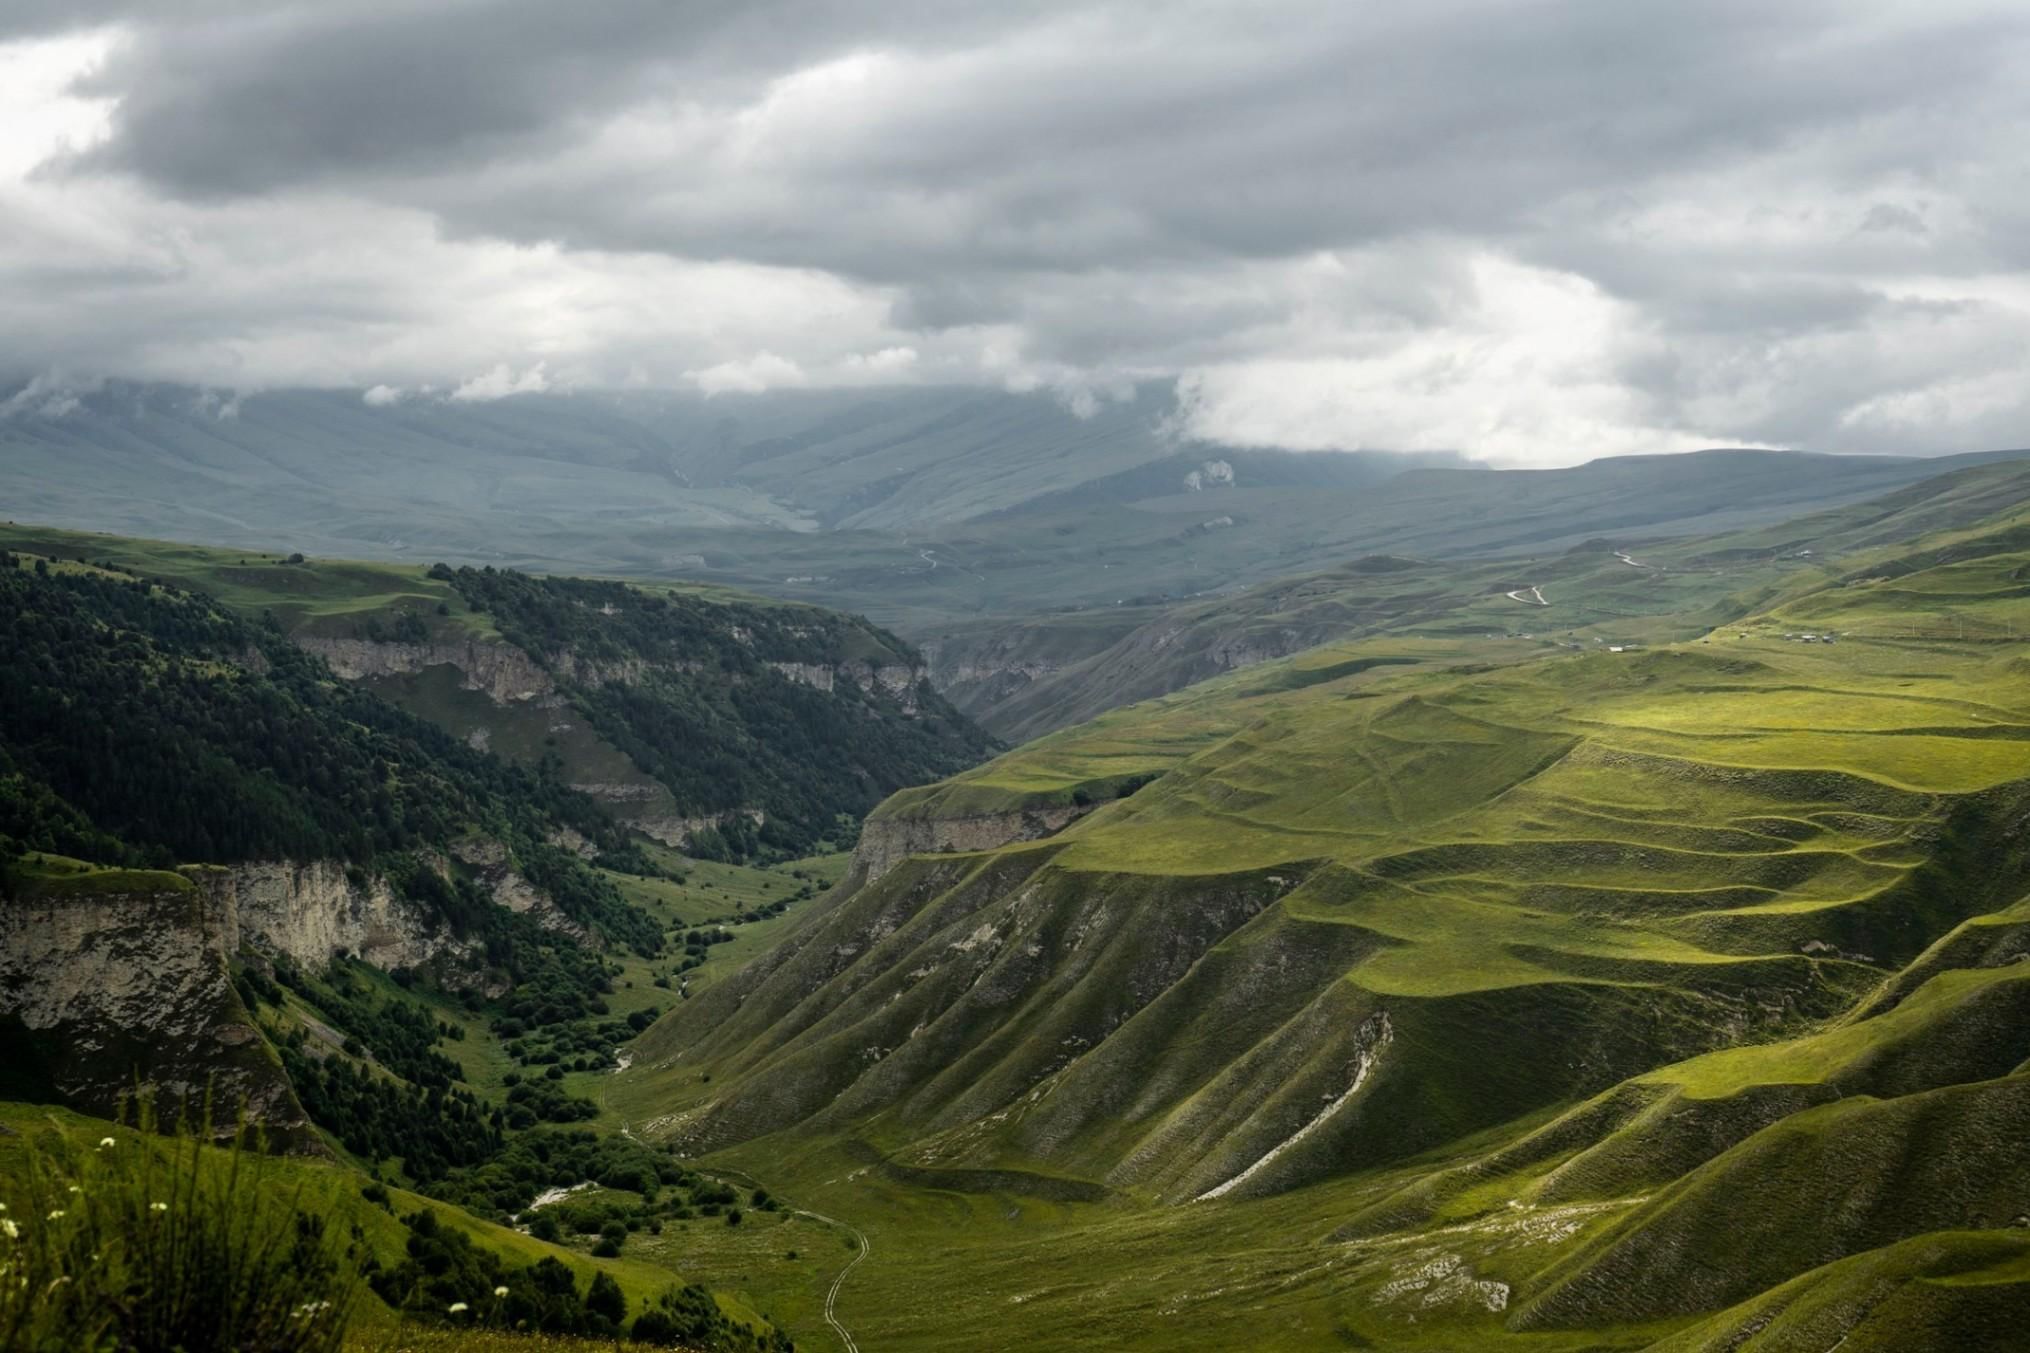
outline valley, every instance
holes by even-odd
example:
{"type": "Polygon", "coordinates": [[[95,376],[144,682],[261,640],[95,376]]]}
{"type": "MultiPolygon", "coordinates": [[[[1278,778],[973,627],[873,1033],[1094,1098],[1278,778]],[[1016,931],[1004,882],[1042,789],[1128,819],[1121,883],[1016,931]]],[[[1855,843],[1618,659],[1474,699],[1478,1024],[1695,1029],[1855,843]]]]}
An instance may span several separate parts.
{"type": "Polygon", "coordinates": [[[711,585],[650,585],[254,554],[17,525],[4,530],[21,696],[9,736],[9,1036],[15,1098],[116,1113],[104,1049],[132,1048],[156,1085],[242,1093],[323,1187],[387,1197],[381,1271],[398,1272],[407,1214],[427,1205],[495,1251],[611,1276],[635,1310],[668,1297],[713,1347],[784,1335],[809,1348],[1059,1347],[1788,1348],[1826,1332],[1862,1349],[1951,1337],[1979,1347],[2019,1311],[2030,1267],[2021,1229],[2022,1017],[2030,678],[2022,648],[2030,472],[2006,459],[1963,466],[1868,501],[1710,535],[1592,538],[1519,559],[1379,555],[1215,598],[972,630],[997,662],[1034,669],[993,696],[867,622],[711,585]],[[127,782],[83,779],[68,761],[136,690],[156,691],[127,782]],[[216,766],[204,811],[163,812],[143,771],[181,757],[216,766]],[[206,710],[220,700],[295,720],[290,737],[237,745],[206,710]],[[1018,745],[1001,752],[931,685],[935,678],[1018,745]],[[850,792],[824,766],[892,767],[881,790],[850,792]],[[286,754],[299,741],[361,776],[343,783],[286,754]],[[715,738],[742,767],[691,774],[715,738]]]}
{"type": "Polygon", "coordinates": [[[0,6],[0,1310],[0,1353],[2020,1353],[2030,1347],[2030,272],[2023,250],[2024,4],[1150,3],[935,4],[21,0],[0,6]]]}

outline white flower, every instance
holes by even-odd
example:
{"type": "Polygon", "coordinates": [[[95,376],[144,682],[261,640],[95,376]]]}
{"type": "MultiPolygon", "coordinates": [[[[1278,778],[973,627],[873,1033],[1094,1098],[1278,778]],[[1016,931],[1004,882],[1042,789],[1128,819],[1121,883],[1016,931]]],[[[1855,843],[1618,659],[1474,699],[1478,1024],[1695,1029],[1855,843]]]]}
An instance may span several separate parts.
{"type": "Polygon", "coordinates": [[[48,1215],[47,1221],[56,1221],[62,1219],[65,1215],[64,1209],[52,1209],[48,1215]]]}
{"type": "Polygon", "coordinates": [[[506,1285],[498,1286],[494,1289],[494,1296],[497,1298],[506,1298],[509,1294],[509,1289],[506,1285]]]}
{"type": "Polygon", "coordinates": [[[80,1194],[83,1192],[82,1187],[74,1183],[68,1186],[68,1191],[73,1194],[80,1194]]]}
{"type": "Polygon", "coordinates": [[[166,1213],[169,1209],[169,1205],[165,1202],[157,1201],[150,1204],[150,1211],[158,1213],[166,1213]]]}
{"type": "Polygon", "coordinates": [[[463,1313],[469,1309],[467,1303],[461,1301],[452,1303],[448,1308],[448,1313],[453,1314],[459,1314],[463,1313]]]}
{"type": "Polygon", "coordinates": [[[3,1232],[10,1241],[19,1238],[19,1228],[12,1218],[0,1218],[0,1232],[3,1232]]]}
{"type": "Polygon", "coordinates": [[[115,1138],[109,1136],[101,1139],[98,1145],[99,1149],[104,1149],[112,1147],[116,1145],[115,1138]]]}

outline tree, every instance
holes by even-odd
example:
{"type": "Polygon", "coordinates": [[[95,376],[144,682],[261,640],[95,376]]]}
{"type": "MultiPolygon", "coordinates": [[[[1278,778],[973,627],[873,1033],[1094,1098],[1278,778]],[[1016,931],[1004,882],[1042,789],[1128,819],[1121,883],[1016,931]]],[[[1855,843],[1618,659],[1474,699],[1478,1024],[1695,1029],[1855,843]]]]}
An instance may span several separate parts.
{"type": "Polygon", "coordinates": [[[626,1303],[625,1296],[615,1280],[606,1272],[599,1272],[593,1278],[585,1299],[585,1306],[588,1312],[607,1321],[610,1326],[617,1330],[626,1317],[626,1303]]]}

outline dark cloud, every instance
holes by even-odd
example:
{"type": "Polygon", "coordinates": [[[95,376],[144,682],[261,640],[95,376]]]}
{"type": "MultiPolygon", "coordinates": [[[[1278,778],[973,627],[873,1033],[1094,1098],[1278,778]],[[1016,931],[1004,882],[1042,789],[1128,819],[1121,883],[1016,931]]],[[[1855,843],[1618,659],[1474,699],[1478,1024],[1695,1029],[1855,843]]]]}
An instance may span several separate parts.
{"type": "Polygon", "coordinates": [[[63,316],[122,291],[88,276],[144,276],[131,312],[163,326],[146,359],[179,370],[210,348],[253,369],[357,371],[368,382],[582,361],[584,380],[704,371],[739,380],[893,377],[1041,381],[1074,389],[1181,376],[1226,436],[1460,446],[1482,425],[1504,454],[1528,457],[1531,440],[1626,436],[1637,450],[1719,438],[1889,447],[1927,416],[1992,431],[2016,414],[1939,364],[1995,367],[2030,320],[2030,298],[1990,293],[2024,266],[2020,71],[2030,23],[2013,4],[1571,0],[1016,3],[828,0],[481,0],[59,5],[29,0],[0,17],[0,37],[117,23],[119,38],[74,93],[108,102],[104,135],[39,170],[50,193],[123,193],[184,224],[77,261],[0,244],[0,276],[34,292],[56,351],[115,364],[136,346],[63,316]],[[209,310],[178,279],[229,271],[259,231],[328,251],[330,220],[356,217],[373,276],[339,300],[266,260],[287,306],[232,284],[209,310]],[[681,307],[707,269],[774,273],[806,288],[727,324],[701,322],[659,347],[640,313],[610,322],[630,266],[681,307]],[[529,297],[567,295],[565,317],[488,297],[529,349],[483,344],[416,296],[457,303],[439,276],[450,258],[470,260],[473,286],[505,267],[529,297]],[[360,335],[356,358],[280,343],[294,312],[329,346],[360,335]],[[1449,412],[1478,398],[1497,410],[1479,425],[1449,412]],[[432,323],[459,338],[390,337],[432,323]]]}

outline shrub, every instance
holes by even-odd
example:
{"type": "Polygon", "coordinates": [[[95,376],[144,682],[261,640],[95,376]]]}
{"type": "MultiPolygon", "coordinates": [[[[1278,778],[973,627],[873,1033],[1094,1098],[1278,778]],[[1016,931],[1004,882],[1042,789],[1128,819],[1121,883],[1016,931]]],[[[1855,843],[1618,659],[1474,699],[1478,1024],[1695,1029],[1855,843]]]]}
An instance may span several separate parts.
{"type": "MultiPolygon", "coordinates": [[[[209,1131],[187,1130],[166,1140],[144,1130],[86,1142],[54,1131],[39,1140],[0,1221],[0,1346],[10,1350],[135,1349],[232,1349],[247,1353],[337,1353],[360,1288],[361,1255],[328,1224],[329,1199],[303,1199],[301,1184],[287,1191],[254,1133],[239,1133],[230,1147],[208,1145],[209,1131]]],[[[138,1116],[145,1129],[154,1126],[145,1106],[138,1116]]]]}

